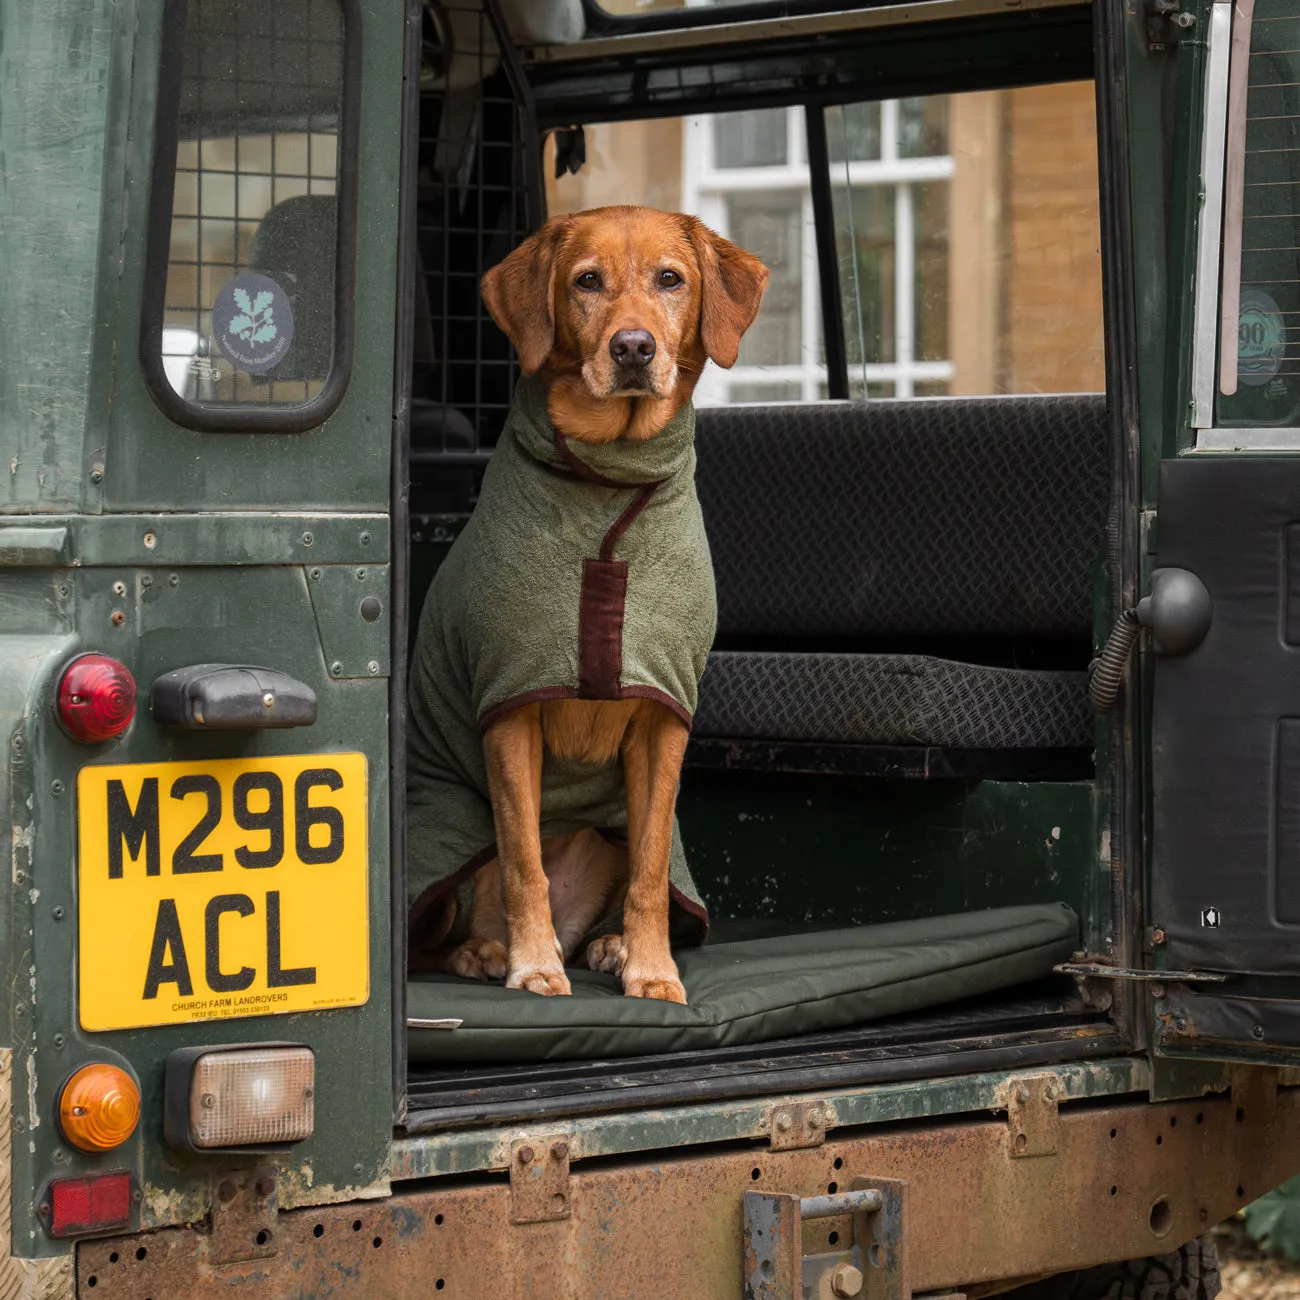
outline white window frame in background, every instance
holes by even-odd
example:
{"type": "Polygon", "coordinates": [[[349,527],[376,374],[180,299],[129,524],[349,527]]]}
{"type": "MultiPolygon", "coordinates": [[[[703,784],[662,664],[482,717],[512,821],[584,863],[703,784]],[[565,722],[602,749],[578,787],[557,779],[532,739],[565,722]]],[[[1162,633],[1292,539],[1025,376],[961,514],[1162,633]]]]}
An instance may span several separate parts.
{"type": "MultiPolygon", "coordinates": [[[[682,193],[684,211],[693,212],[722,235],[729,235],[725,198],[742,193],[792,191],[801,192],[801,362],[781,365],[737,365],[729,371],[708,365],[695,392],[697,406],[728,404],[733,385],[760,383],[798,385],[800,401],[818,401],[827,379],[826,366],[817,360],[821,330],[821,305],[803,107],[786,108],[787,156],[785,164],[744,168],[720,168],[715,164],[712,115],[690,116],[684,123],[682,193]]],[[[916,383],[951,380],[955,371],[951,361],[920,361],[915,358],[914,284],[916,236],[912,184],[952,178],[955,168],[951,155],[910,158],[898,157],[898,100],[881,101],[881,159],[832,164],[831,186],[860,188],[880,184],[895,185],[895,314],[894,361],[850,365],[850,377],[870,384],[893,383],[895,398],[913,397],[916,383]]],[[[846,305],[853,303],[853,285],[844,284],[842,290],[846,305]]]]}

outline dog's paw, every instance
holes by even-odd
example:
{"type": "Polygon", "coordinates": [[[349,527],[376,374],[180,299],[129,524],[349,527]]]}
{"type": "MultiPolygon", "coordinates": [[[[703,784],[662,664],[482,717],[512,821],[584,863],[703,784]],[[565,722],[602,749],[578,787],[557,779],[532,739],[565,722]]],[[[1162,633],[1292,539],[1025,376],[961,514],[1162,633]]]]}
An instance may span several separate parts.
{"type": "Polygon", "coordinates": [[[571,987],[568,979],[561,967],[544,969],[534,968],[524,968],[509,971],[506,982],[508,988],[521,989],[544,996],[567,995],[571,994],[571,987]]]}
{"type": "Polygon", "coordinates": [[[504,978],[507,967],[507,951],[504,944],[495,940],[470,940],[463,943],[452,953],[448,965],[451,972],[464,977],[483,980],[504,978]]]}
{"type": "Polygon", "coordinates": [[[624,992],[626,996],[641,997],[678,1003],[685,1005],[687,1001],[685,990],[679,979],[668,976],[649,976],[645,977],[624,977],[624,992]]]}
{"type": "Polygon", "coordinates": [[[586,956],[588,968],[594,971],[600,971],[616,976],[622,975],[627,959],[627,953],[622,934],[602,936],[588,946],[586,956]]]}

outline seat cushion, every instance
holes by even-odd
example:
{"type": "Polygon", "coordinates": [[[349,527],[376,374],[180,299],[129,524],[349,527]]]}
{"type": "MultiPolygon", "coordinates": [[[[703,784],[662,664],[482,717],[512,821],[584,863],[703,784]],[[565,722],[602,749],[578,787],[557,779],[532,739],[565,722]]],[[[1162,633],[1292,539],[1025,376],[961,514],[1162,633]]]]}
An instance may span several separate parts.
{"type": "Polygon", "coordinates": [[[1091,629],[1094,566],[1104,534],[1112,468],[1105,397],[1083,395],[934,399],[725,407],[700,410],[697,422],[697,486],[717,578],[719,632],[732,639],[751,635],[882,637],[939,635],[1088,637],[1091,629]]]}
{"type": "Polygon", "coordinates": [[[938,745],[963,749],[1082,748],[1093,744],[1093,722],[1086,695],[1085,672],[1007,669],[952,661],[926,656],[717,651],[710,654],[692,730],[698,737],[900,745],[938,745]]]}
{"type": "Polygon", "coordinates": [[[1078,943],[1078,918],[1066,904],[1051,903],[966,913],[839,930],[817,931],[703,946],[676,954],[689,1005],[625,997],[613,976],[570,969],[573,996],[545,998],[503,986],[438,975],[413,976],[408,988],[407,1014],[410,1019],[460,1018],[463,1024],[453,1030],[411,1028],[408,1035],[411,1060],[450,1063],[594,1059],[741,1045],[851,1026],[1023,984],[1050,975],[1054,964],[1068,959],[1078,943]]]}

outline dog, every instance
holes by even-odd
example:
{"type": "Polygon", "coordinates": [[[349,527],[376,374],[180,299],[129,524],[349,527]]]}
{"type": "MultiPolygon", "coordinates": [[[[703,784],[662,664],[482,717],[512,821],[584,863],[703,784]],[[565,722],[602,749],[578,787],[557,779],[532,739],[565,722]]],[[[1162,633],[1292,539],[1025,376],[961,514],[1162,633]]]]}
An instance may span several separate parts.
{"type": "Polygon", "coordinates": [[[442,566],[422,617],[412,675],[412,863],[431,852],[465,864],[412,893],[412,927],[435,968],[549,996],[571,993],[564,965],[598,921],[622,908],[621,932],[600,934],[586,947],[587,966],[620,977],[625,994],[682,1003],[687,1000],[670,947],[670,896],[690,912],[691,900],[669,879],[681,852],[675,829],[675,799],[698,682],[716,622],[712,575],[693,485],[693,392],[707,360],[730,368],[759,309],[769,273],[759,259],[688,216],[638,207],[609,207],[552,219],[483,277],[480,288],[489,313],[514,346],[524,376],[475,513],[442,566]],[[626,845],[605,834],[610,797],[625,804],[626,845]],[[628,637],[648,625],[651,644],[638,650],[628,637]],[[466,588],[475,588],[463,610],[452,609],[466,588]],[[559,667],[527,665],[551,654],[559,667]],[[486,786],[492,826],[479,797],[486,786]],[[471,726],[482,753],[468,747],[471,726]],[[539,627],[553,616],[559,631],[539,627]],[[496,674],[508,684],[483,686],[496,674]]]}

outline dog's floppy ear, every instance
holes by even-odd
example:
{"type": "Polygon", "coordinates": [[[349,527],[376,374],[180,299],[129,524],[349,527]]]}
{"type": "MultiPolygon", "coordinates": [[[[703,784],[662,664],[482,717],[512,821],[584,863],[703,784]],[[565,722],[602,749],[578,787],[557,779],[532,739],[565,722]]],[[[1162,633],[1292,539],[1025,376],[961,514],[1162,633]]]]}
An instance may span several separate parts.
{"type": "Polygon", "coordinates": [[[756,318],[769,277],[769,271],[757,257],[717,234],[695,218],[688,218],[688,232],[699,263],[702,279],[700,338],[707,354],[720,367],[729,368],[736,363],[741,338],[756,318]]]}
{"type": "Polygon", "coordinates": [[[482,296],[493,319],[514,345],[524,374],[532,374],[542,366],[553,348],[555,327],[554,305],[555,258],[561,235],[568,223],[565,217],[552,219],[502,261],[488,271],[481,280],[482,296]]]}

